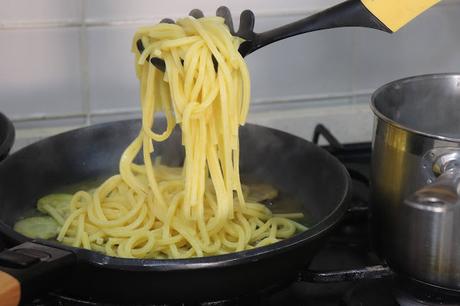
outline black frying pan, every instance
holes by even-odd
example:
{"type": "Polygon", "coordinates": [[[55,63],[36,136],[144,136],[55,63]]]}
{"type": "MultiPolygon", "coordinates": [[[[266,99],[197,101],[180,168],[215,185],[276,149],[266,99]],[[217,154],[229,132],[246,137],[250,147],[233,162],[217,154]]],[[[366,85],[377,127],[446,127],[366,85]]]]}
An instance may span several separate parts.
{"type": "MultiPolygon", "coordinates": [[[[241,155],[240,168],[242,177],[248,180],[272,184],[285,193],[292,195],[301,203],[299,209],[309,216],[310,229],[293,237],[271,245],[247,251],[218,256],[178,260],[144,260],[113,258],[95,252],[69,247],[50,241],[39,240],[33,241],[15,232],[12,227],[18,218],[26,211],[34,207],[38,198],[65,186],[99,177],[106,177],[117,172],[120,154],[139,131],[140,121],[130,120],[97,125],[64,133],[35,143],[13,154],[0,164],[0,232],[11,243],[17,246],[0,254],[0,270],[13,276],[21,283],[21,295],[24,299],[40,290],[54,288],[74,297],[116,303],[164,303],[210,301],[245,295],[255,291],[272,287],[294,280],[312,257],[324,237],[344,215],[350,187],[349,175],[342,164],[327,152],[305,140],[277,130],[249,124],[240,129],[241,155]]],[[[180,133],[178,128],[171,138],[162,143],[158,143],[154,154],[161,155],[164,162],[170,165],[180,165],[183,159],[183,150],[180,144],[180,133]]]]}

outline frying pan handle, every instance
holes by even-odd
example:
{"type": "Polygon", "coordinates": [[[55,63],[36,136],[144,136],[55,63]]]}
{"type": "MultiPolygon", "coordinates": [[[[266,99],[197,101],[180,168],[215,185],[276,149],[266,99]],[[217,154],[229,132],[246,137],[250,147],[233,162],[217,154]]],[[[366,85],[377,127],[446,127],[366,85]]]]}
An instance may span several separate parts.
{"type": "Polygon", "coordinates": [[[31,242],[27,242],[0,253],[0,305],[4,306],[14,306],[18,305],[20,301],[23,301],[53,287],[58,279],[63,276],[68,267],[77,261],[74,253],[68,251],[31,242]]]}
{"type": "Polygon", "coordinates": [[[364,280],[379,279],[393,276],[393,272],[388,266],[380,265],[374,266],[368,266],[361,268],[352,269],[346,270],[324,271],[306,270],[300,273],[299,280],[301,281],[317,283],[333,283],[349,281],[364,280]]]}
{"type": "Polygon", "coordinates": [[[20,284],[18,280],[13,276],[7,273],[0,271],[0,301],[2,301],[1,305],[6,306],[14,306],[19,305],[20,299],[20,284]]]}

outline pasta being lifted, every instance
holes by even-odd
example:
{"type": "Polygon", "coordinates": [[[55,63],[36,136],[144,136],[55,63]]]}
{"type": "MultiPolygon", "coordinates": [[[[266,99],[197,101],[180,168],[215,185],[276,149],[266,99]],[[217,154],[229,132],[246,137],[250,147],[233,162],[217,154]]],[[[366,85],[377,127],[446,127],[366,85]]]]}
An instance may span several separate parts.
{"type": "Polygon", "coordinates": [[[137,137],[126,149],[120,159],[119,174],[111,177],[93,191],[78,191],[70,200],[70,209],[64,218],[49,205],[45,209],[60,225],[58,241],[78,247],[99,251],[109,255],[130,258],[182,258],[215,255],[245,250],[266,245],[291,236],[305,227],[289,219],[272,215],[271,211],[263,204],[246,201],[239,175],[239,148],[238,127],[245,123],[250,101],[250,85],[248,69],[238,50],[241,39],[231,35],[221,17],[196,18],[187,17],[174,24],[161,24],[140,28],[134,36],[133,51],[136,55],[135,68],[139,79],[142,114],[142,127],[137,137]],[[155,142],[161,142],[169,137],[177,123],[182,129],[182,142],[185,149],[185,160],[182,168],[167,167],[151,160],[155,142]],[[164,112],[168,125],[163,133],[152,131],[156,112],[164,112]],[[148,62],[154,57],[163,59],[166,65],[165,73],[148,62]],[[135,164],[134,160],[140,151],[143,155],[144,165],[135,164]],[[140,38],[145,49],[140,55],[137,49],[136,43],[140,38]]]}

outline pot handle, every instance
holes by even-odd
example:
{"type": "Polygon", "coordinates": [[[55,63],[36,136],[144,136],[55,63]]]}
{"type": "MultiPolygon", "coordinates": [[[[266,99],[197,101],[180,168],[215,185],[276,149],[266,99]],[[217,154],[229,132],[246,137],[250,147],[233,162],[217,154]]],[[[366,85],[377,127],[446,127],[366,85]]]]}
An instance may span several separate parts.
{"type": "MultiPolygon", "coordinates": [[[[424,230],[429,231],[435,230],[438,234],[442,231],[444,233],[456,231],[455,223],[449,222],[448,219],[455,215],[460,208],[460,148],[437,148],[430,151],[424,157],[424,168],[430,172],[432,177],[432,182],[418,190],[404,200],[402,209],[403,215],[400,226],[403,233],[409,235],[406,239],[411,239],[412,235],[417,234],[408,230],[424,230]],[[412,224],[416,222],[417,226],[407,227],[408,224],[412,224]]],[[[416,235],[425,234],[424,231],[416,235]]]]}
{"type": "Polygon", "coordinates": [[[410,196],[405,201],[405,205],[420,210],[430,210],[437,209],[441,210],[448,209],[459,203],[460,197],[459,198],[460,186],[460,169],[452,169],[441,174],[437,180],[431,184],[423,187],[410,196]]]}
{"type": "Polygon", "coordinates": [[[457,221],[460,217],[460,148],[437,148],[432,150],[425,155],[424,167],[429,173],[432,183],[422,187],[414,193],[408,196],[401,204],[400,217],[394,226],[399,238],[397,242],[398,251],[401,257],[406,259],[408,264],[404,266],[408,273],[423,278],[434,270],[438,274],[451,273],[450,268],[458,254],[455,243],[460,237],[460,225],[457,221]]]}
{"type": "Polygon", "coordinates": [[[404,204],[416,208],[424,210],[427,209],[431,209],[444,207],[448,208],[460,202],[460,148],[439,148],[429,151],[425,158],[426,161],[424,167],[430,169],[430,165],[433,174],[437,176],[432,183],[425,186],[420,189],[406,199],[404,204]]]}
{"type": "Polygon", "coordinates": [[[38,243],[30,242],[26,242],[10,249],[0,252],[0,305],[5,306],[17,306],[20,302],[32,297],[41,292],[51,289],[58,279],[63,276],[68,267],[77,261],[74,253],[64,250],[43,245],[38,243]]]}

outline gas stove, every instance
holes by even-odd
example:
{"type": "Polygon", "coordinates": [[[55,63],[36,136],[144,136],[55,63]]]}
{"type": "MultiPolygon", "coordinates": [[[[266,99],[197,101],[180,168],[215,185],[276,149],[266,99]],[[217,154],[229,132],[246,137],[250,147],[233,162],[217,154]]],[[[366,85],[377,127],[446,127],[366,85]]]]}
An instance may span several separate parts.
{"type": "MultiPolygon", "coordinates": [[[[347,215],[314,258],[310,265],[305,268],[305,273],[301,273],[298,281],[272,290],[260,292],[252,296],[239,297],[231,300],[198,303],[193,305],[294,305],[334,306],[338,305],[381,306],[399,305],[404,306],[437,305],[460,305],[460,298],[441,292],[435,292],[401,279],[382,262],[373,251],[369,227],[368,211],[369,199],[369,180],[371,149],[371,143],[356,143],[342,145],[323,125],[318,125],[314,132],[313,142],[318,143],[319,137],[324,137],[329,144],[323,147],[340,160],[347,168],[353,180],[353,191],[350,207],[347,215]]],[[[86,300],[81,300],[70,297],[57,291],[38,296],[24,305],[29,306],[37,306],[60,305],[64,306],[91,305],[106,305],[90,299],[86,300]]],[[[2,246],[0,239],[0,251],[2,246]]]]}

